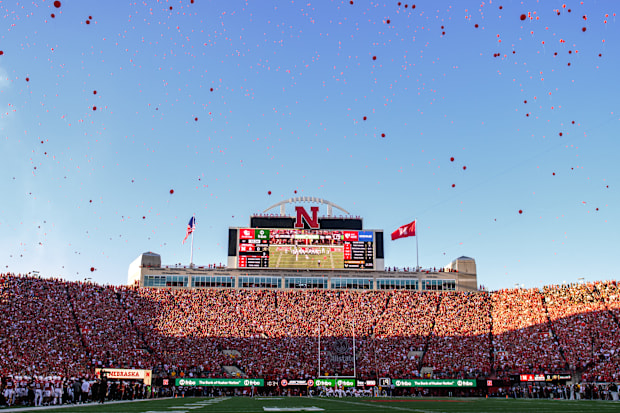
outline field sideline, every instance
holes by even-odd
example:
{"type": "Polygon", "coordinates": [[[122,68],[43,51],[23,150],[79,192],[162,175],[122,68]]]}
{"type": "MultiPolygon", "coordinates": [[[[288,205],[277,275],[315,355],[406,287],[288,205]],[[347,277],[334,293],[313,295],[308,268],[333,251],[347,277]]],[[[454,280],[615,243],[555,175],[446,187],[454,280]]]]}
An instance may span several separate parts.
{"type": "Polygon", "coordinates": [[[94,404],[80,405],[71,407],[41,408],[0,409],[0,411],[49,411],[54,413],[75,412],[98,413],[102,412],[155,413],[188,413],[192,412],[243,413],[306,411],[347,413],[360,412],[418,412],[422,413],[449,412],[560,412],[564,413],[579,412],[616,412],[620,410],[620,402],[595,400],[591,401],[546,400],[526,399],[438,398],[348,398],[260,397],[250,398],[244,397],[222,398],[189,398],[182,398],[120,403],[113,403],[102,405],[94,404]]]}

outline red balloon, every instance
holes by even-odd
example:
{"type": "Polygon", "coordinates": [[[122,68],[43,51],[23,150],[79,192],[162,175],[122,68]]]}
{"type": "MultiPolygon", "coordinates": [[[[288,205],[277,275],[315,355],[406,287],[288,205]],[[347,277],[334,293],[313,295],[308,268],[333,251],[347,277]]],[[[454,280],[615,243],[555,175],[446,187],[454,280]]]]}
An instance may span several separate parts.
{"type": "Polygon", "coordinates": [[[0,56],[4,54],[4,53],[1,49],[0,52],[0,56]]]}
{"type": "Polygon", "coordinates": [[[559,136],[563,136],[563,133],[561,132],[560,131],[559,136]]]}
{"type": "Polygon", "coordinates": [[[28,83],[30,79],[29,78],[29,77],[26,77],[25,79],[28,83]]]}
{"type": "Polygon", "coordinates": [[[583,27],[582,30],[582,32],[586,32],[587,28],[586,30],[586,27],[583,27]]]}
{"type": "Polygon", "coordinates": [[[55,3],[53,3],[56,8],[60,8],[61,6],[61,2],[57,0],[55,1],[53,2],[55,3]]]}
{"type": "Polygon", "coordinates": [[[468,168],[465,166],[464,165],[462,169],[465,170],[468,168]]]}
{"type": "Polygon", "coordinates": [[[456,187],[455,186],[455,184],[452,184],[452,188],[456,187]]]}
{"type": "Polygon", "coordinates": [[[521,14],[520,19],[520,20],[524,21],[526,19],[526,15],[525,14],[521,14]]]}
{"type": "Polygon", "coordinates": [[[212,88],[210,88],[210,90],[212,93],[214,89],[212,88]]]}
{"type": "Polygon", "coordinates": [[[367,116],[364,116],[363,119],[365,122],[367,120],[367,116]]]}
{"type": "MultiPolygon", "coordinates": [[[[90,269],[91,272],[94,272],[95,270],[94,266],[93,268],[92,266],[90,269]]],[[[58,3],[60,3],[59,1],[58,3]]]]}
{"type": "Polygon", "coordinates": [[[51,16],[51,18],[55,18],[55,14],[53,13],[49,16],[51,16]]]}
{"type": "Polygon", "coordinates": [[[194,120],[197,121],[198,121],[198,117],[195,117],[194,120]]]}
{"type": "Polygon", "coordinates": [[[377,58],[378,57],[374,56],[373,55],[372,60],[376,60],[377,58]]]}
{"type": "Polygon", "coordinates": [[[90,20],[86,20],[85,22],[88,26],[90,24],[90,20]]]}
{"type": "Polygon", "coordinates": [[[477,28],[480,26],[477,24],[475,24],[474,27],[477,28]]]}
{"type": "Polygon", "coordinates": [[[97,91],[95,90],[93,90],[93,94],[96,95],[97,93],[97,91]]]}
{"type": "Polygon", "coordinates": [[[388,24],[390,24],[391,21],[389,20],[391,19],[387,19],[386,22],[388,24]]]}
{"type": "Polygon", "coordinates": [[[453,157],[451,157],[450,160],[452,162],[454,162],[455,158],[453,157]]]}
{"type": "Polygon", "coordinates": [[[268,191],[268,195],[271,195],[273,193],[270,191],[268,191]]]}
{"type": "Polygon", "coordinates": [[[170,189],[169,193],[172,194],[174,194],[174,189],[170,189]]]}
{"type": "Polygon", "coordinates": [[[521,214],[524,212],[521,210],[519,210],[518,213],[521,214]]]}
{"type": "Polygon", "coordinates": [[[95,106],[93,106],[92,110],[95,111],[97,110],[97,107],[95,106]]]}
{"type": "Polygon", "coordinates": [[[381,136],[383,138],[385,138],[386,135],[384,134],[386,133],[382,133],[381,136]]]}

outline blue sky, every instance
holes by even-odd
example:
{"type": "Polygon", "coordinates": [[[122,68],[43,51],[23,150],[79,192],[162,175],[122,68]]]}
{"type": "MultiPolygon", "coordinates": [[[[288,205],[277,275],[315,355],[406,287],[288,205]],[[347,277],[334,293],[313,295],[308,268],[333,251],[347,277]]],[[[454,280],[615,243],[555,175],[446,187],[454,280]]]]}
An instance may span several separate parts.
{"type": "MultiPolygon", "coordinates": [[[[617,6],[614,2],[441,2],[406,3],[358,1],[218,2],[201,0],[125,2],[65,1],[57,8],[52,1],[1,2],[0,67],[0,186],[4,195],[0,210],[0,265],[9,272],[40,271],[42,275],[115,284],[126,284],[128,264],[144,251],[158,252],[165,264],[189,263],[189,247],[181,244],[189,218],[196,213],[194,263],[226,263],[228,226],[247,226],[250,215],[291,196],[316,196],[333,202],[364,218],[365,227],[389,232],[417,218],[421,266],[437,268],[464,254],[477,260],[479,283],[492,289],[553,284],[618,278],[614,263],[620,219],[617,160],[620,101],[617,6]]],[[[386,266],[415,266],[415,238],[385,242],[386,266]]]]}

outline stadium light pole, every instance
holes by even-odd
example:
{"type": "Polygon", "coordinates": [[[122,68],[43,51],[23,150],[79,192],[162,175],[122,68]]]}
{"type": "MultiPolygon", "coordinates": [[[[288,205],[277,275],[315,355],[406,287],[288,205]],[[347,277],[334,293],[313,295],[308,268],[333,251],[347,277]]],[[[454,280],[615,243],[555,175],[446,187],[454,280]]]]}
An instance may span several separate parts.
{"type": "Polygon", "coordinates": [[[317,377],[321,377],[321,326],[322,324],[319,320],[318,325],[318,330],[319,328],[318,337],[318,373],[317,377]]]}
{"type": "Polygon", "coordinates": [[[354,369],[353,374],[355,378],[357,377],[356,374],[356,355],[355,336],[355,318],[353,318],[353,365],[354,369]]]}

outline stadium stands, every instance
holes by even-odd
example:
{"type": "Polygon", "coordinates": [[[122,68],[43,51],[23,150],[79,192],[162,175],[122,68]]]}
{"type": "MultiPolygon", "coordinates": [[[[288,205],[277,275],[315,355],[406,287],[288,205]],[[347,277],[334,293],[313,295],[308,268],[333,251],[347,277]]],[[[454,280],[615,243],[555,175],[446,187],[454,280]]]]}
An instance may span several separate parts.
{"type": "Polygon", "coordinates": [[[620,292],[615,281],[564,286],[549,286],[542,289],[515,289],[475,293],[449,292],[314,290],[202,289],[143,289],[72,282],[11,274],[0,274],[0,372],[4,378],[10,375],[80,377],[92,377],[95,367],[151,368],[157,377],[225,377],[225,366],[233,366],[245,376],[277,379],[285,377],[306,378],[317,376],[319,328],[321,337],[321,374],[346,376],[354,373],[361,378],[392,377],[421,378],[423,369],[437,378],[504,378],[517,373],[560,371],[582,374],[585,380],[620,380],[620,292]],[[356,364],[352,362],[353,335],[355,339],[356,364]]]}

